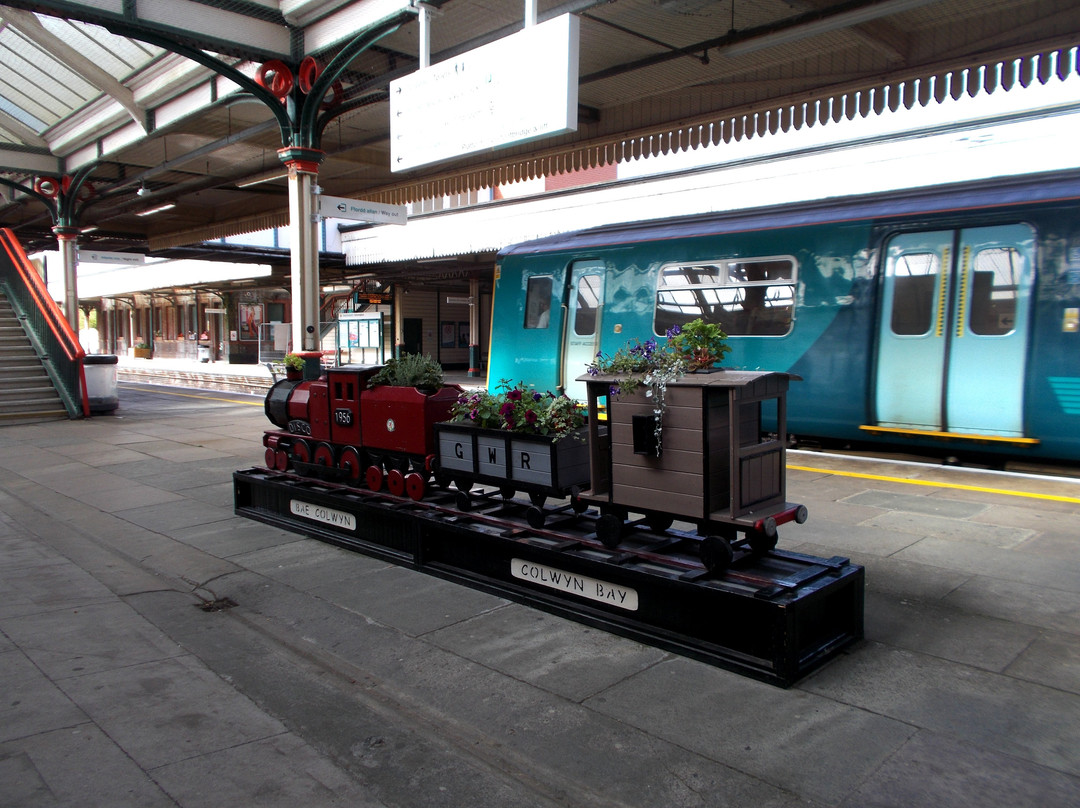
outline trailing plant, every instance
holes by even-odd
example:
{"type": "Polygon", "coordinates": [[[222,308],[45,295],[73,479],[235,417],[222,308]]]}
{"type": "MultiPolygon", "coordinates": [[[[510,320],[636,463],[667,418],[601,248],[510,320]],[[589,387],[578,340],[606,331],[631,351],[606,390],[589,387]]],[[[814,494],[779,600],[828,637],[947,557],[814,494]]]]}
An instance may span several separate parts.
{"type": "Polygon", "coordinates": [[[428,355],[412,354],[404,354],[397,358],[391,358],[369,381],[368,387],[372,388],[383,385],[438,389],[443,386],[443,371],[441,365],[428,355]]]}
{"type": "Polygon", "coordinates": [[[609,394],[615,398],[625,390],[631,391],[640,385],[646,387],[645,397],[653,399],[655,450],[657,458],[662,454],[663,417],[666,410],[667,385],[687,372],[714,367],[731,349],[726,343],[727,335],[718,325],[705,322],[699,318],[681,326],[674,326],[666,332],[667,341],[662,347],[653,337],[644,342],[635,340],[610,355],[598,352],[586,371],[593,376],[609,375],[620,377],[609,386],[609,394]]]}
{"type": "Polygon", "coordinates": [[[576,403],[565,395],[551,392],[541,393],[527,387],[520,382],[512,386],[509,380],[502,380],[494,393],[484,390],[466,391],[460,396],[451,413],[451,420],[459,422],[470,422],[479,427],[536,435],[550,436],[553,443],[572,434],[585,423],[584,415],[576,403]]]}

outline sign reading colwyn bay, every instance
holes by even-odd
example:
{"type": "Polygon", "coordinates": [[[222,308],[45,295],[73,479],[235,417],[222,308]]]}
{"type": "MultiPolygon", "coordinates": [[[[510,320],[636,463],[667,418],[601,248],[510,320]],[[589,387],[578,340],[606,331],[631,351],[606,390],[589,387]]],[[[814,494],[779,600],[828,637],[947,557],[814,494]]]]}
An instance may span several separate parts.
{"type": "Polygon", "coordinates": [[[391,170],[401,171],[481,151],[577,130],[579,39],[579,18],[566,14],[393,81],[390,86],[391,142],[391,170]]]}

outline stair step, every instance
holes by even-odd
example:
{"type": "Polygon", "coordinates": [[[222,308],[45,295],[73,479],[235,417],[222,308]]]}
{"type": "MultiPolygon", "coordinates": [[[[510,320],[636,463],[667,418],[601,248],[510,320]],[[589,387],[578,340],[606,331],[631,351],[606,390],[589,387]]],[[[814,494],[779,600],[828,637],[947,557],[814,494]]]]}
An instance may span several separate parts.
{"type": "Polygon", "coordinates": [[[15,421],[24,421],[28,422],[54,420],[68,417],[67,411],[62,409],[44,409],[28,411],[16,411],[8,412],[0,411],[0,423],[9,423],[15,421]]]}
{"type": "Polygon", "coordinates": [[[15,413],[39,413],[60,411],[66,415],[66,411],[57,397],[16,400],[10,402],[0,400],[0,415],[15,413]]]}
{"type": "Polygon", "coordinates": [[[35,400],[47,398],[59,399],[51,385],[33,387],[22,387],[14,389],[7,388],[0,392],[0,402],[35,400]]]}

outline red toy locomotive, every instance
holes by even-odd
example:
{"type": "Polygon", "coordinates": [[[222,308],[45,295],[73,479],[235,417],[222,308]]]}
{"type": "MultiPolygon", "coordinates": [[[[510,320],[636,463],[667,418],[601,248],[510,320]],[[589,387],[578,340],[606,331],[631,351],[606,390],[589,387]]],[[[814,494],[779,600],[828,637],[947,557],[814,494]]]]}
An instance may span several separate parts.
{"type": "Polygon", "coordinates": [[[291,467],[301,474],[356,483],[363,478],[369,488],[379,491],[384,483],[391,493],[420,500],[424,495],[435,455],[433,424],[447,419],[462,390],[453,384],[429,393],[413,387],[379,386],[368,390],[368,383],[382,366],[351,366],[330,368],[318,380],[280,380],[272,386],[265,399],[265,412],[269,420],[281,429],[264,433],[265,461],[268,468],[284,471],[291,467]]]}

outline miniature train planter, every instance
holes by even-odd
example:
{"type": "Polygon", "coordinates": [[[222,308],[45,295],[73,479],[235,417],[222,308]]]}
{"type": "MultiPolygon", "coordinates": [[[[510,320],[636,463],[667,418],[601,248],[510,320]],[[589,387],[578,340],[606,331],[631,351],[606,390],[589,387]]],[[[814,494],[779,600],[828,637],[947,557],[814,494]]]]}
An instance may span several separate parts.
{"type": "Polygon", "coordinates": [[[379,490],[385,485],[392,495],[422,500],[433,477],[439,486],[457,485],[459,510],[469,511],[478,498],[492,498],[493,492],[470,493],[474,484],[491,485],[507,500],[520,491],[533,500],[526,519],[533,528],[542,528],[548,515],[566,509],[595,520],[596,538],[613,549],[639,521],[662,533],[678,519],[694,524],[700,537],[699,554],[709,572],[720,573],[734,561],[736,548],[760,556],[776,548],[778,524],[806,521],[806,507],[786,501],[786,393],[790,376],[783,373],[724,371],[692,373],[668,384],[661,454],[656,454],[654,405],[641,388],[609,397],[609,387],[622,381],[618,377],[584,376],[588,393],[588,425],[577,434],[554,442],[547,436],[491,429],[448,420],[462,389],[452,385],[434,391],[388,386],[366,388],[378,366],[347,366],[329,369],[319,379],[278,381],[266,396],[266,416],[281,429],[265,433],[266,466],[274,470],[379,490]],[[776,404],[777,434],[762,437],[762,405],[776,404]],[[548,511],[543,506],[550,496],[570,501],[548,511]]]}
{"type": "Polygon", "coordinates": [[[608,547],[617,546],[626,531],[629,513],[640,513],[644,522],[653,530],[664,530],[677,518],[694,523],[702,539],[700,554],[708,570],[722,571],[734,560],[734,545],[745,544],[753,554],[766,554],[776,546],[778,524],[807,521],[806,507],[786,501],[786,396],[789,374],[717,370],[689,374],[667,384],[660,454],[656,452],[654,403],[641,386],[610,396],[610,389],[623,381],[617,376],[583,376],[588,392],[590,461],[591,471],[590,488],[580,494],[581,501],[598,506],[602,514],[597,523],[597,537],[608,547]],[[777,434],[762,437],[762,404],[771,401],[777,406],[777,434]],[[606,429],[600,429],[602,412],[606,420],[606,429]]]}
{"type": "Polygon", "coordinates": [[[434,424],[438,454],[436,481],[447,486],[452,480],[461,493],[457,501],[462,510],[469,510],[473,504],[469,492],[474,483],[497,486],[504,498],[512,497],[515,492],[527,493],[534,504],[527,517],[531,527],[543,527],[546,517],[543,506],[548,497],[571,497],[571,508],[580,513],[585,509],[576,495],[589,481],[589,450],[584,427],[554,442],[550,436],[476,427],[467,422],[448,422],[434,424]]]}

